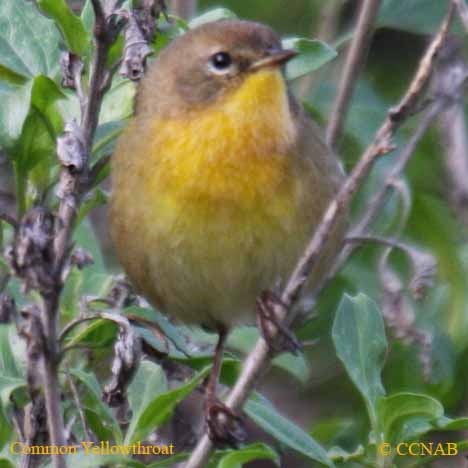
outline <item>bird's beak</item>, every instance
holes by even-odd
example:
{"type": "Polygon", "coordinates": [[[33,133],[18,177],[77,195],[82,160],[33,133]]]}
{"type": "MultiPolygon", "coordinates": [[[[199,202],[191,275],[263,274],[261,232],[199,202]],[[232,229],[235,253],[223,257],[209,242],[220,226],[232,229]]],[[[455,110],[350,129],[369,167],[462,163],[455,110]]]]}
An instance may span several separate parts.
{"type": "Polygon", "coordinates": [[[267,67],[279,66],[284,64],[294,57],[298,55],[297,51],[289,49],[276,49],[278,50],[271,51],[269,55],[258,60],[252,63],[252,65],[248,68],[252,71],[267,67]]]}

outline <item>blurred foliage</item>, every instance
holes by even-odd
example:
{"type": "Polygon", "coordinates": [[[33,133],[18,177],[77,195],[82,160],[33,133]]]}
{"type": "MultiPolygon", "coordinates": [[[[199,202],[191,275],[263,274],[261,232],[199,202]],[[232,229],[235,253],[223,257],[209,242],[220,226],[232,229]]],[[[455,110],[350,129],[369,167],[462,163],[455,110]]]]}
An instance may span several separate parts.
{"type": "MultiPolygon", "coordinates": [[[[429,355],[432,367],[429,377],[424,375],[418,343],[395,338],[385,327],[380,309],[381,287],[375,266],[382,250],[370,245],[358,251],[318,299],[317,316],[300,324],[295,331],[304,343],[320,340],[299,356],[285,354],[275,358],[273,369],[281,378],[274,383],[282,387],[284,379],[293,380],[300,390],[303,418],[287,418],[288,400],[279,411],[262,393],[254,393],[244,411],[269,437],[268,442],[249,444],[238,449],[214,452],[209,467],[234,468],[261,458],[279,466],[282,455],[293,453],[295,466],[412,466],[414,459],[381,457],[379,443],[437,439],[443,431],[455,431],[446,440],[457,440],[459,431],[468,430],[468,419],[462,416],[467,404],[466,355],[468,351],[468,254],[465,227],[448,201],[450,195],[440,132],[434,127],[419,144],[404,178],[411,197],[411,208],[400,237],[432,252],[438,260],[439,277],[423,302],[410,301],[416,316],[415,326],[431,336],[429,355]]],[[[61,86],[59,51],[67,48],[84,58],[87,70],[93,50],[91,35],[94,15],[89,0],[77,16],[63,0],[37,0],[37,7],[27,0],[1,0],[0,11],[0,146],[7,154],[13,167],[19,216],[40,202],[55,208],[54,188],[59,175],[54,146],[66,120],[80,116],[76,93],[61,86]]],[[[168,382],[163,365],[144,358],[127,392],[132,418],[123,426],[102,398],[118,327],[111,321],[103,319],[81,325],[66,337],[66,345],[93,347],[88,353],[69,352],[66,358],[71,377],[78,387],[87,423],[96,438],[125,444],[147,439],[173,417],[176,408],[202,381],[210,370],[215,337],[198,328],[175,325],[157,311],[145,307],[127,307],[121,312],[155,322],[168,338],[169,361],[188,370],[189,377],[180,382],[168,382]]],[[[384,0],[366,67],[355,92],[340,150],[346,169],[350,169],[371,140],[390,107],[404,91],[430,33],[434,32],[447,9],[447,0],[384,0]]],[[[301,52],[288,66],[287,75],[295,89],[301,76],[320,68],[314,84],[304,97],[305,108],[322,123],[326,122],[336,91],[345,44],[352,35],[355,2],[334,1],[344,5],[338,22],[337,49],[312,38],[320,27],[322,0],[253,0],[245,3],[232,0],[199,0],[200,15],[188,22],[176,17],[169,23],[162,19],[153,46],[156,53],[173,38],[195,25],[225,17],[240,17],[268,23],[284,36],[284,44],[301,52]]],[[[108,267],[89,222],[92,210],[108,201],[105,191],[98,186],[89,193],[80,210],[74,233],[74,243],[90,252],[95,263],[83,270],[73,269],[67,281],[61,300],[61,321],[64,326],[79,315],[82,298],[103,298],[109,293],[117,273],[108,267]]],[[[0,466],[18,466],[19,459],[10,453],[7,443],[17,439],[11,417],[15,407],[23,408],[28,403],[24,346],[13,325],[0,325],[0,466]]],[[[111,152],[116,139],[132,111],[135,84],[116,76],[105,98],[91,156],[93,163],[111,152]]],[[[222,382],[230,386],[238,375],[241,359],[252,347],[259,334],[253,327],[242,327],[232,333],[222,372],[222,382]]],[[[415,118],[402,129],[396,140],[399,150],[381,159],[353,205],[353,216],[362,213],[371,194],[381,185],[384,176],[415,127],[415,118]]],[[[185,458],[187,453],[178,453],[173,459],[145,462],[121,456],[112,458],[69,456],[68,466],[169,466],[185,458]]],[[[392,196],[381,210],[375,229],[392,236],[403,215],[399,196],[392,196]]],[[[16,278],[11,278],[4,289],[21,307],[36,299],[34,292],[23,294],[16,278]]],[[[134,325],[135,332],[156,351],[165,352],[165,345],[149,329],[134,325]]],[[[391,264],[402,278],[409,277],[409,266],[402,256],[392,254],[391,264]]],[[[68,385],[64,379],[66,419],[77,417],[68,385]]],[[[0,242],[4,248],[12,239],[12,228],[0,223],[0,242]]],[[[109,63],[115,62],[123,47],[119,38],[109,63]]],[[[75,428],[77,440],[83,440],[83,427],[75,428]]],[[[462,32],[459,24],[454,25],[454,33],[462,32]]],[[[103,168],[102,179],[108,175],[108,168],[103,168]]]]}

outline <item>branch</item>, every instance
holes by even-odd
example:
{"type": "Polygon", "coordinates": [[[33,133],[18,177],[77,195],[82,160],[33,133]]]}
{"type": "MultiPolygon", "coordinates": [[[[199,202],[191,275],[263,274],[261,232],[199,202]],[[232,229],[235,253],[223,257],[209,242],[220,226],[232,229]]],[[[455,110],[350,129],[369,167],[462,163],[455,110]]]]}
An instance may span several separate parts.
{"type": "MultiPolygon", "coordinates": [[[[385,201],[404,171],[408,162],[415,151],[419,143],[444,106],[443,101],[438,101],[426,109],[415,132],[399,154],[399,156],[390,172],[386,177],[381,190],[374,195],[369,203],[364,215],[351,230],[350,236],[359,236],[364,234],[369,226],[380,212],[381,208],[385,201]]],[[[327,276],[324,280],[323,285],[339,271],[357,246],[345,245],[332,268],[327,276]]]]}
{"type": "Polygon", "coordinates": [[[346,60],[341,81],[331,114],[327,129],[327,142],[331,148],[334,148],[341,134],[351,99],[359,77],[359,72],[366,57],[375,20],[376,20],[381,0],[363,0],[355,32],[353,38],[346,60]]]}
{"type": "MultiPolygon", "coordinates": [[[[430,126],[439,115],[445,120],[446,114],[457,108],[464,99],[460,95],[468,77],[468,69],[464,63],[462,68],[459,62],[446,66],[437,72],[437,80],[434,80],[437,87],[434,91],[435,99],[426,109],[415,132],[400,153],[393,167],[385,177],[380,190],[374,195],[369,203],[364,215],[351,230],[351,236],[363,235],[380,212],[382,206],[393,189],[397,188],[398,184],[407,164],[430,126]]],[[[326,282],[338,272],[355,249],[355,246],[346,245],[343,249],[325,281],[326,282]]],[[[453,119],[450,131],[461,132],[457,120],[453,119]]],[[[461,178],[465,171],[464,167],[457,167],[456,174],[461,178]]],[[[455,189],[460,189],[454,179],[455,189]]],[[[460,184],[464,187],[464,183],[459,179],[460,184]]],[[[449,150],[453,147],[448,143],[449,150]]],[[[460,160],[456,163],[462,164],[460,160]]],[[[462,144],[464,142],[456,142],[462,144]]]]}
{"type": "Polygon", "coordinates": [[[445,164],[450,181],[448,185],[450,189],[447,194],[450,202],[458,215],[467,223],[468,182],[468,145],[467,124],[464,109],[464,89],[460,87],[459,83],[468,77],[468,64],[462,52],[463,41],[453,37],[441,55],[439,70],[436,76],[436,85],[446,93],[454,96],[453,104],[443,112],[439,121],[439,125],[445,145],[446,152],[445,164]]]}
{"type": "Polygon", "coordinates": [[[468,32],[468,8],[466,4],[465,0],[454,0],[454,2],[457,8],[458,12],[458,13],[467,32],[468,32]]]}
{"type": "Polygon", "coordinates": [[[77,410],[79,414],[80,419],[85,436],[87,441],[94,441],[95,438],[87,424],[82,403],[81,402],[78,390],[69,371],[67,367],[66,375],[70,388],[77,410]]]}
{"type": "MultiPolygon", "coordinates": [[[[286,319],[288,323],[292,322],[297,312],[292,309],[292,305],[297,300],[310,272],[320,258],[320,254],[331,232],[343,217],[354,195],[360,187],[378,158],[392,149],[391,140],[395,132],[411,114],[419,98],[425,89],[433,70],[435,57],[446,39],[453,18],[454,6],[452,1],[448,12],[438,32],[421,60],[418,70],[402,100],[395,109],[390,109],[387,116],[371,144],[365,152],[325,212],[316,231],[290,277],[281,295],[281,299],[275,306],[277,316],[286,319]]],[[[263,338],[259,338],[254,348],[246,359],[241,373],[226,400],[227,406],[235,411],[241,410],[260,375],[267,370],[272,361],[268,346],[263,338]]],[[[184,468],[199,468],[205,466],[213,445],[206,433],[198,443],[184,468]]]]}
{"type": "MultiPolygon", "coordinates": [[[[75,123],[67,124],[64,135],[57,142],[57,153],[62,167],[58,192],[60,200],[55,226],[55,231],[52,248],[52,271],[53,285],[46,291],[41,291],[41,322],[45,338],[45,347],[42,359],[43,369],[43,383],[47,414],[47,420],[51,445],[60,446],[65,445],[64,426],[60,405],[61,398],[58,372],[60,351],[57,336],[57,326],[61,291],[63,287],[62,274],[71,250],[70,240],[79,205],[83,194],[82,182],[86,179],[88,171],[88,162],[92,147],[92,143],[98,122],[103,95],[110,83],[106,62],[110,46],[115,36],[110,29],[105,12],[99,0],[92,0],[95,16],[94,38],[95,48],[90,74],[89,91],[87,97],[83,93],[81,83],[81,67],[77,66],[72,74],[79,95],[81,110],[81,120],[79,128],[75,123]]],[[[52,459],[54,468],[65,468],[65,458],[61,455],[53,455],[52,459]]]]}

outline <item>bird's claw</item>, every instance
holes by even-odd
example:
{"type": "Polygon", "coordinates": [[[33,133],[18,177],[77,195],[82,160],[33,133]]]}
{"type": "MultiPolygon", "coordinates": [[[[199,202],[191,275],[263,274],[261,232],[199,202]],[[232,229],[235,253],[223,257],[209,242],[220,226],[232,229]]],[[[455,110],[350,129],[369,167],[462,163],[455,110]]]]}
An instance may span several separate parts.
{"type": "Polygon", "coordinates": [[[244,441],[246,438],[246,433],[243,422],[241,417],[219,400],[216,400],[212,402],[207,402],[205,407],[206,421],[208,431],[208,435],[215,445],[222,447],[223,446],[229,446],[237,448],[239,443],[244,441]]]}
{"type": "Polygon", "coordinates": [[[257,318],[258,326],[263,337],[273,353],[288,352],[295,354],[302,350],[302,345],[291,331],[281,320],[276,313],[276,306],[286,307],[279,297],[271,291],[264,291],[256,301],[257,311],[257,318]]]}

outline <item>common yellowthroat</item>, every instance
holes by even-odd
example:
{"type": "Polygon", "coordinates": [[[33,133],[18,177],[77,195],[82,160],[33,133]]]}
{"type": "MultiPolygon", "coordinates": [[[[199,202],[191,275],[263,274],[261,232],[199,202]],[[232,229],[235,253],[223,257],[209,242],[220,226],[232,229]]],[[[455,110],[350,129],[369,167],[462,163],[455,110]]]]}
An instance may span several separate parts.
{"type": "MultiPolygon", "coordinates": [[[[219,411],[228,412],[216,399],[215,392],[223,346],[228,330],[233,326],[254,320],[256,298],[264,291],[273,288],[278,279],[287,279],[343,178],[339,164],[322,139],[320,131],[291,94],[284,78],[283,65],[297,53],[282,48],[279,38],[268,26],[248,21],[224,20],[197,27],[171,42],[159,55],[142,81],[137,97],[135,115],[120,138],[112,162],[113,191],[111,205],[112,234],[120,261],[134,285],[155,307],[183,322],[206,325],[220,333],[212,374],[207,389],[207,420],[212,435],[222,439],[225,435],[215,420],[219,411]]],[[[312,288],[334,255],[342,237],[341,227],[331,237],[319,266],[312,275],[308,285],[312,288]]]]}

